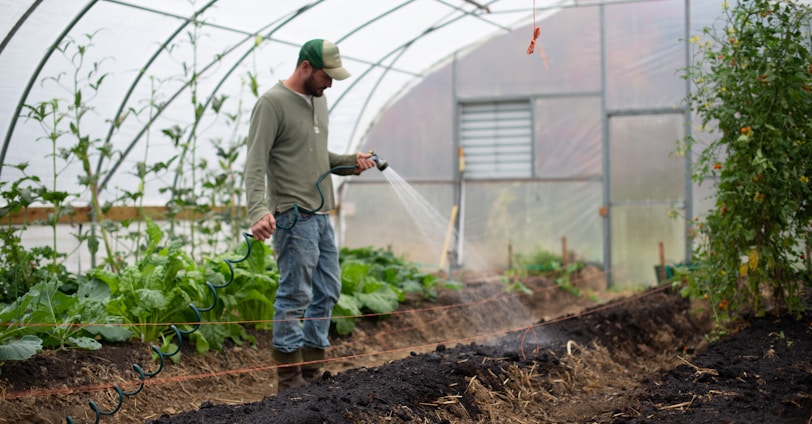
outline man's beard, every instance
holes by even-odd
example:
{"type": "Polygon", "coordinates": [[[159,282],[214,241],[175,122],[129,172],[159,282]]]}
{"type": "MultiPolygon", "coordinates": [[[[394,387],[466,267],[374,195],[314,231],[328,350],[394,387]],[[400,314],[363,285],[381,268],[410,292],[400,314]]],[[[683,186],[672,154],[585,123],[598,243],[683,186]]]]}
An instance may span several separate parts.
{"type": "Polygon", "coordinates": [[[319,85],[313,73],[312,73],[305,79],[304,84],[305,94],[314,96],[315,97],[322,97],[325,87],[323,85],[319,85]]]}

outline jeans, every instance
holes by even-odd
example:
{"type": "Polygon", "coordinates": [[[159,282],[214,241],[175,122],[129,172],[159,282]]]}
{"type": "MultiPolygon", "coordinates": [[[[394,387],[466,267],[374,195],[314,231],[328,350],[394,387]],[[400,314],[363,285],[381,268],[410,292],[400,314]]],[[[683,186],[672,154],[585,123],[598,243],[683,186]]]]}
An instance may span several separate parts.
{"type": "Polygon", "coordinates": [[[300,213],[297,219],[295,211],[292,209],[276,215],[277,229],[273,237],[273,245],[276,255],[280,274],[274,307],[273,346],[280,351],[288,353],[303,347],[325,349],[329,346],[328,334],[333,307],[337,303],[341,290],[340,269],[338,261],[338,252],[331,223],[328,214],[310,214],[300,213]],[[291,229],[283,229],[278,226],[289,228],[293,224],[291,229]]]}

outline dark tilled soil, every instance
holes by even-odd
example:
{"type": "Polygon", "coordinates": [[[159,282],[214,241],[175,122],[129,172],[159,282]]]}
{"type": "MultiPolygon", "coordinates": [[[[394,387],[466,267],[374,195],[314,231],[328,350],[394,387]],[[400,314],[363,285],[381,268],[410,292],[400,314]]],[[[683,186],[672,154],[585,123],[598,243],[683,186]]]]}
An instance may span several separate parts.
{"type": "MultiPolygon", "coordinates": [[[[762,423],[772,421],[787,423],[807,423],[812,416],[812,334],[809,321],[755,319],[738,333],[713,344],[694,357],[688,354],[694,348],[681,343],[687,341],[695,342],[694,334],[701,326],[689,312],[687,302],[673,294],[655,293],[638,299],[600,307],[578,318],[565,319],[529,330],[544,333],[547,343],[539,343],[537,335],[529,335],[527,331],[513,334],[496,343],[486,346],[471,344],[448,348],[441,345],[434,352],[417,355],[375,368],[351,370],[304,388],[300,388],[247,405],[229,406],[206,405],[199,410],[157,420],[156,424],[227,423],[330,423],[393,422],[400,423],[491,422],[468,388],[473,379],[491,391],[503,392],[508,390],[504,382],[518,376],[510,369],[531,370],[541,389],[546,385],[549,393],[555,393],[554,384],[544,379],[574,366],[567,358],[575,345],[579,350],[590,344],[607,347],[608,355],[649,358],[668,350],[684,364],[662,375],[640,375],[641,386],[619,400],[616,409],[597,411],[591,416],[572,416],[561,422],[609,422],[762,423]],[[459,414],[450,413],[451,407],[439,414],[444,399],[451,400],[459,414]]],[[[513,422],[509,416],[502,415],[500,422],[513,422]]],[[[551,408],[558,405],[551,399],[545,399],[551,408]]],[[[542,395],[536,395],[534,401],[546,401],[542,395]]]]}
{"type": "Polygon", "coordinates": [[[618,422],[638,423],[651,422],[686,423],[812,423],[812,315],[806,315],[804,320],[784,319],[753,319],[739,332],[711,345],[699,354],[657,380],[646,392],[624,409],[625,414],[635,418],[618,422]]]}
{"type": "MultiPolygon", "coordinates": [[[[526,281],[532,295],[505,294],[501,284],[469,283],[465,293],[444,293],[440,305],[473,304],[473,308],[434,309],[428,302],[408,305],[415,313],[396,314],[384,321],[363,321],[351,336],[335,339],[323,379],[308,386],[273,395],[274,373],[266,355],[270,343],[265,332],[257,332],[256,348],[232,345],[227,351],[198,355],[188,351],[179,364],[167,364],[166,376],[146,386],[142,394],[125,399],[121,411],[98,422],[167,424],[216,423],[633,423],[648,422],[691,423],[809,423],[812,418],[812,314],[802,320],[762,318],[743,321],[734,334],[707,344],[705,336],[711,328],[707,317],[695,313],[696,305],[661,287],[604,303],[573,296],[544,280],[526,281]]],[[[95,351],[46,352],[24,362],[2,364],[0,379],[0,423],[64,423],[68,413],[79,423],[93,422],[95,418],[87,404],[89,396],[104,406],[115,405],[115,393],[93,387],[93,382],[131,382],[133,362],[150,364],[149,349],[135,342],[95,351]]]]}

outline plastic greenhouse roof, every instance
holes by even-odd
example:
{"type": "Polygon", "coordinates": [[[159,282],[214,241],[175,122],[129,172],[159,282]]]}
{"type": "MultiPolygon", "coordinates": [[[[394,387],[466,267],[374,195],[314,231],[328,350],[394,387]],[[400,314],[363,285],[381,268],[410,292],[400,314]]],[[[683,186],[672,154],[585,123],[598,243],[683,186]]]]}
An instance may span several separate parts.
{"type": "MultiPolygon", "coordinates": [[[[19,179],[19,171],[7,165],[29,162],[28,174],[53,171],[49,154],[76,143],[70,139],[71,125],[99,145],[108,145],[116,154],[94,158],[96,173],[103,176],[103,187],[126,186],[124,175],[132,174],[136,163],[147,158],[161,158],[172,151],[173,145],[197,137],[200,151],[212,151],[247,133],[246,120],[255,101],[250,89],[253,81],[260,93],[293,71],[299,45],[311,38],[327,38],[337,43],[352,78],[337,82],[326,92],[331,110],[330,149],[344,153],[358,147],[378,115],[387,105],[441,64],[492,37],[535,22],[543,29],[543,21],[561,8],[635,2],[627,0],[582,1],[578,0],[412,0],[390,1],[339,0],[283,1],[251,0],[92,0],[0,0],[0,34],[4,34],[0,46],[0,125],[2,137],[0,181],[19,179]],[[58,123],[31,118],[32,112],[55,99],[68,116],[58,123]],[[69,108],[79,94],[89,109],[76,116],[69,108]],[[54,128],[62,134],[55,144],[46,137],[54,128]]],[[[69,168],[59,172],[59,182],[77,180],[69,168]]],[[[528,45],[517,46],[517,54],[522,54],[528,45]]]]}

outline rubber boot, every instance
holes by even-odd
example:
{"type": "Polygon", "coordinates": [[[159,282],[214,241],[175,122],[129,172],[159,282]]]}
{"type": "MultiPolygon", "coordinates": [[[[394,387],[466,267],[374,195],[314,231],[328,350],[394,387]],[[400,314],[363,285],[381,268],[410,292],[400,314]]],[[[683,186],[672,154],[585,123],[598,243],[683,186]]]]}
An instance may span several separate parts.
{"type": "Polygon", "coordinates": [[[302,370],[300,366],[291,364],[300,364],[302,361],[302,353],[300,349],[289,353],[280,351],[272,347],[272,358],[276,363],[280,365],[277,369],[277,394],[291,388],[303,386],[307,384],[302,375],[302,370]]]}
{"type": "Polygon", "coordinates": [[[325,350],[321,349],[304,347],[302,350],[302,359],[304,363],[301,367],[302,369],[302,376],[306,382],[311,382],[316,381],[322,378],[322,367],[325,356],[325,350]]]}

